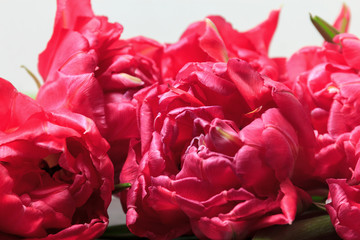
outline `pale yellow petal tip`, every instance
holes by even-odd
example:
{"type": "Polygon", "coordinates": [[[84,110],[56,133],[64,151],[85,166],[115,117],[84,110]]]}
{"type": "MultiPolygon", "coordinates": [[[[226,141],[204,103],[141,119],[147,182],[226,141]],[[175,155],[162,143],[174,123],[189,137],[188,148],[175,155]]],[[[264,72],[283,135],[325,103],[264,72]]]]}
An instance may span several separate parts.
{"type": "Polygon", "coordinates": [[[328,92],[331,93],[338,93],[340,91],[339,88],[338,88],[334,86],[329,86],[327,89],[328,92]]]}
{"type": "Polygon", "coordinates": [[[254,114],[260,112],[262,110],[262,106],[260,106],[251,111],[245,114],[244,115],[248,117],[250,117],[254,114]]]}
{"type": "MultiPolygon", "coordinates": [[[[212,22],[209,18],[205,18],[205,20],[204,20],[207,26],[213,29],[222,41],[223,41],[222,37],[221,37],[220,33],[217,28],[213,21],[212,22]]],[[[226,62],[228,62],[229,58],[227,50],[224,45],[224,49],[222,51],[222,57],[221,61],[226,62]]]]}
{"type": "Polygon", "coordinates": [[[205,18],[206,25],[210,27],[214,30],[215,30],[218,35],[220,35],[218,30],[216,26],[209,18],[205,18]]]}
{"type": "Polygon", "coordinates": [[[217,132],[224,138],[241,146],[242,144],[241,140],[238,138],[232,135],[223,129],[219,127],[216,127],[217,132]]]}
{"type": "Polygon", "coordinates": [[[141,85],[145,84],[144,83],[140,78],[130,75],[126,73],[120,73],[119,75],[137,84],[141,85]]]}

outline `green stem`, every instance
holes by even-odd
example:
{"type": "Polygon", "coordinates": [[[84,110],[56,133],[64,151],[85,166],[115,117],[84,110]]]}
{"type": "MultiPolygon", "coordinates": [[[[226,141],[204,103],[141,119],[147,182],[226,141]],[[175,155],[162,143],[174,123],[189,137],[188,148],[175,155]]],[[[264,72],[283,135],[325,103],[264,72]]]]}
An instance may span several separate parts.
{"type": "Polygon", "coordinates": [[[270,227],[257,232],[252,240],[291,240],[295,239],[300,240],[309,240],[326,239],[331,240],[340,239],[337,235],[333,226],[330,219],[330,215],[323,215],[314,217],[296,221],[294,221],[292,225],[288,225],[276,226],[270,227]]]}

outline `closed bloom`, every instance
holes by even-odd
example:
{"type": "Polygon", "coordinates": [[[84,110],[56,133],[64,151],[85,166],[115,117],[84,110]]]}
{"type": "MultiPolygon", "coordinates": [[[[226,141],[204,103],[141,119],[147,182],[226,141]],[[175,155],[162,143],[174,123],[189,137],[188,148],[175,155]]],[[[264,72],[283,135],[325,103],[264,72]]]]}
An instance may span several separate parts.
{"type": "Polygon", "coordinates": [[[0,115],[2,120],[0,124],[0,235],[1,239],[89,239],[99,237],[105,230],[108,223],[107,208],[110,204],[113,185],[113,167],[106,153],[109,147],[106,141],[102,138],[93,122],[89,119],[81,115],[73,113],[54,113],[45,111],[32,99],[17,92],[13,86],[5,80],[0,79],[1,105],[0,115]]]}

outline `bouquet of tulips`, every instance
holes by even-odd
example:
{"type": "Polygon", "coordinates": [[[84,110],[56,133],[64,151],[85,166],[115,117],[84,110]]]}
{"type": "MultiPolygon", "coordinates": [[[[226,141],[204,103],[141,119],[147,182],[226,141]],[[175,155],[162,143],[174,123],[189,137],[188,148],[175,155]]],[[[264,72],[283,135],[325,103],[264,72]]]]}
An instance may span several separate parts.
{"type": "Polygon", "coordinates": [[[20,93],[6,80],[0,79],[0,239],[79,239],[144,237],[151,239],[328,239],[360,240],[360,40],[347,32],[350,18],[349,9],[344,5],[333,25],[318,17],[311,17],[311,21],[324,38],[323,46],[304,47],[288,58],[273,58],[268,56],[268,49],[278,21],[279,10],[272,11],[266,20],[247,32],[238,32],[221,16],[211,16],[190,25],[176,43],[164,44],[143,36],[126,39],[120,37],[124,27],[118,23],[110,23],[106,17],[94,15],[89,0],[58,0],[53,34],[45,49],[39,56],[38,69],[43,81],[35,100],[20,93]],[[126,215],[126,226],[108,226],[108,207],[114,194],[126,215]]]}

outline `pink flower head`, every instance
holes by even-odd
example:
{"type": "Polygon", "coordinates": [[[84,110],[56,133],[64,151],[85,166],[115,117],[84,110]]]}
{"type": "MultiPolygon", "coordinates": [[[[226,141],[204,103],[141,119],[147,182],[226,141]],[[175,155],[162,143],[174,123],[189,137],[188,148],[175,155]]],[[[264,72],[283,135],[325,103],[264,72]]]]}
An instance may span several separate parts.
{"type": "Polygon", "coordinates": [[[162,70],[164,78],[174,78],[182,67],[189,62],[204,62],[209,61],[218,62],[226,62],[231,58],[235,57],[247,61],[253,67],[262,74],[266,75],[274,80],[281,80],[282,69],[285,62],[283,58],[275,59],[271,59],[268,55],[268,50],[271,40],[276,28],[279,15],[279,11],[272,11],[267,20],[252,29],[245,32],[239,32],[232,27],[230,23],[226,22],[221,16],[208,16],[205,20],[193,23],[187,28],[180,38],[178,42],[166,46],[162,63],[162,70]]]}
{"type": "Polygon", "coordinates": [[[2,120],[0,124],[0,235],[2,239],[24,238],[41,239],[90,239],[100,236],[106,229],[108,222],[107,208],[110,204],[113,185],[113,167],[106,153],[109,147],[106,141],[102,138],[93,122],[89,119],[81,115],[73,113],[53,113],[45,111],[32,99],[17,92],[11,84],[0,78],[1,105],[0,115],[2,120]]]}
{"type": "Polygon", "coordinates": [[[326,208],[330,216],[332,222],[335,228],[337,233],[342,239],[347,240],[355,240],[360,238],[360,230],[359,221],[355,221],[360,218],[360,210],[359,206],[360,202],[360,191],[358,183],[357,185],[348,184],[345,179],[328,179],[327,182],[329,186],[329,197],[327,201],[326,208]]]}
{"type": "MultiPolygon", "coordinates": [[[[360,95],[359,55],[360,51],[360,40],[353,35],[347,33],[343,33],[335,36],[332,43],[327,42],[321,47],[306,47],[300,50],[291,57],[287,64],[289,79],[289,83],[304,106],[308,110],[311,115],[311,119],[317,136],[318,145],[316,150],[315,161],[310,163],[312,171],[310,179],[316,179],[324,184],[327,178],[352,178],[353,172],[356,162],[354,162],[355,155],[348,150],[351,145],[347,145],[350,136],[356,136],[355,129],[360,123],[359,99],[360,95]]],[[[339,25],[339,18],[349,18],[349,12],[343,9],[334,26],[339,25]]]]}
{"type": "Polygon", "coordinates": [[[135,96],[138,102],[138,124],[141,130],[141,140],[133,139],[121,176],[122,182],[131,182],[132,186],[123,198],[123,202],[127,209],[127,224],[130,230],[137,235],[154,239],[170,239],[192,231],[200,238],[225,239],[246,237],[255,230],[276,224],[289,224],[294,220],[296,212],[306,206],[309,200],[308,195],[292,184],[292,179],[306,156],[311,158],[315,140],[308,117],[298,101],[286,87],[260,74],[248,63],[239,59],[231,59],[226,63],[219,62],[189,63],[179,72],[173,86],[157,85],[139,92],[135,96]]]}
{"type": "Polygon", "coordinates": [[[161,81],[160,68],[160,57],[162,53],[162,45],[153,40],[142,37],[138,37],[126,40],[119,40],[123,27],[117,23],[109,23],[106,17],[94,15],[91,8],[90,0],[57,0],[57,10],[53,34],[45,50],[39,55],[39,71],[45,81],[37,96],[37,101],[41,103],[44,108],[51,110],[67,110],[82,114],[94,120],[101,133],[111,145],[109,155],[113,162],[118,173],[126,157],[129,139],[139,135],[135,120],[136,108],[133,102],[133,96],[139,89],[161,81]]]}

